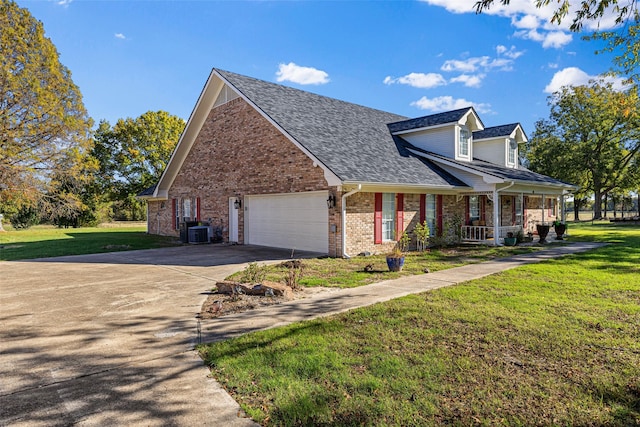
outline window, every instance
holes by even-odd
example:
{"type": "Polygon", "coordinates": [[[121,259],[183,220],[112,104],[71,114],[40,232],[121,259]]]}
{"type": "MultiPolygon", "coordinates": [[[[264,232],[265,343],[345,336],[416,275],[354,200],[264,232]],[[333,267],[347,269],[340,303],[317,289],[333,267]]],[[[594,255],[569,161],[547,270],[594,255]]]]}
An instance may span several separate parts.
{"type": "Polygon", "coordinates": [[[507,163],[511,165],[515,165],[517,163],[516,159],[517,143],[515,139],[511,138],[507,140],[508,144],[507,151],[508,156],[507,159],[507,163]]]}
{"type": "Polygon", "coordinates": [[[516,196],[515,199],[515,224],[518,225],[522,225],[523,223],[522,217],[523,215],[523,208],[522,197],[520,196],[516,196]]]}
{"type": "Polygon", "coordinates": [[[480,197],[478,196],[469,196],[469,220],[471,221],[480,220],[480,197]]]}
{"type": "Polygon", "coordinates": [[[184,221],[190,221],[191,219],[191,200],[190,198],[187,198],[183,199],[183,217],[184,221]]]}
{"type": "Polygon", "coordinates": [[[395,193],[382,193],[382,239],[386,241],[390,241],[395,240],[395,220],[396,214],[395,197],[395,193]]]}
{"type": "Polygon", "coordinates": [[[459,135],[459,156],[464,157],[469,157],[469,152],[470,134],[469,130],[465,127],[461,127],[459,135]]]}
{"type": "Polygon", "coordinates": [[[425,221],[429,227],[431,236],[435,236],[437,227],[437,201],[436,195],[431,194],[427,194],[425,198],[425,221]]]}

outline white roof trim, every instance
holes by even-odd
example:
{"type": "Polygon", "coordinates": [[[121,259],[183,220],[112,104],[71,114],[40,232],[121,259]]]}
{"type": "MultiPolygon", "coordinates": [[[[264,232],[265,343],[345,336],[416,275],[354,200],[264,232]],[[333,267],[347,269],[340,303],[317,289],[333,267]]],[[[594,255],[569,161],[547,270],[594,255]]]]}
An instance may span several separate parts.
{"type": "Polygon", "coordinates": [[[329,186],[341,185],[342,181],[327,167],[275,122],[261,109],[221,75],[217,70],[213,69],[210,74],[171,157],[152,195],[146,197],[150,199],[167,199],[168,191],[173,183],[198,135],[209,115],[217,98],[225,85],[232,89],[236,93],[295,145],[317,165],[323,169],[325,178],[329,186]]]}
{"type": "Polygon", "coordinates": [[[210,112],[220,92],[224,86],[220,81],[214,83],[214,75],[212,71],[199,97],[180,138],[162,175],[151,198],[168,198],[168,190],[171,186],[182,166],[210,112]]]}
{"type": "Polygon", "coordinates": [[[374,191],[378,192],[413,192],[422,193],[437,192],[441,194],[447,193],[452,194],[456,194],[462,191],[468,191],[472,188],[468,186],[444,185],[440,186],[417,184],[393,183],[366,182],[355,181],[346,181],[342,184],[346,187],[349,186],[356,186],[361,185],[361,192],[370,192],[374,191]]]}

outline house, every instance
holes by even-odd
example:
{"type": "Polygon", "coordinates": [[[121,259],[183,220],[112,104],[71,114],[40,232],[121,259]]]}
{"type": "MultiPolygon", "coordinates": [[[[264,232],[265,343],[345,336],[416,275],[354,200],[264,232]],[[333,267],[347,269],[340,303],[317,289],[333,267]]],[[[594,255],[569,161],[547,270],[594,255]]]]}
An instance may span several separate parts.
{"type": "Polygon", "coordinates": [[[533,230],[536,222],[550,221],[559,216],[559,200],[577,187],[527,170],[518,162],[518,146],[528,140],[519,123],[486,128],[473,107],[416,118],[409,118],[213,68],[167,167],[157,185],[141,194],[148,202],[148,231],[153,234],[177,235],[184,223],[206,221],[221,229],[223,241],[314,251],[338,257],[356,255],[362,252],[380,253],[390,250],[403,231],[411,231],[417,223],[427,221],[433,233],[441,233],[454,225],[464,240],[496,244],[510,231],[533,230]]]}

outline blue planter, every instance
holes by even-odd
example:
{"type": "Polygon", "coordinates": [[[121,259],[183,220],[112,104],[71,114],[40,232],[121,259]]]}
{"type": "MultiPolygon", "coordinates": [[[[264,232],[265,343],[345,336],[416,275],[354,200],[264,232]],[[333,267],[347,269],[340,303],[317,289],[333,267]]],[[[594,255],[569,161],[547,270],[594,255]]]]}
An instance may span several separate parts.
{"type": "Polygon", "coordinates": [[[505,237],[504,240],[504,245],[507,246],[515,246],[517,243],[517,238],[515,237],[505,237]]]}
{"type": "Polygon", "coordinates": [[[390,257],[388,255],[386,259],[388,267],[390,271],[395,272],[401,271],[403,267],[405,259],[404,256],[400,257],[390,257]]]}

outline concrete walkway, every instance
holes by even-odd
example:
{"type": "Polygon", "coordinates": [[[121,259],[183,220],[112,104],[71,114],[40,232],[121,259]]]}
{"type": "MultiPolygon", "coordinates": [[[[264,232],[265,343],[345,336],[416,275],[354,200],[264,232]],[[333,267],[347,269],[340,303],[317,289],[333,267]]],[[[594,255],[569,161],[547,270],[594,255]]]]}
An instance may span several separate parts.
{"type": "Polygon", "coordinates": [[[457,284],[521,266],[572,254],[583,252],[603,246],[605,244],[588,242],[574,242],[564,246],[551,245],[545,249],[537,252],[468,265],[417,276],[408,276],[355,288],[330,290],[304,299],[290,301],[279,305],[226,316],[212,320],[208,320],[203,323],[203,342],[214,342],[231,338],[256,331],[286,325],[293,322],[302,321],[335,314],[412,294],[457,284]]]}

